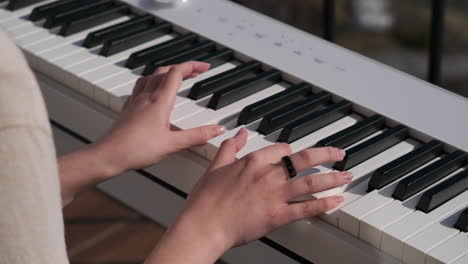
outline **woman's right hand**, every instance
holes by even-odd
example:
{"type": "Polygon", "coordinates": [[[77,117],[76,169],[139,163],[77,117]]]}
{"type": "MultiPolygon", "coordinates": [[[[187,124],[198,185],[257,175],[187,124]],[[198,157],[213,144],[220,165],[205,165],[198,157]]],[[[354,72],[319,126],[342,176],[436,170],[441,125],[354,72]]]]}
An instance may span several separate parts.
{"type": "MultiPolygon", "coordinates": [[[[311,217],[335,208],[343,202],[343,197],[337,196],[290,204],[289,201],[301,196],[322,191],[349,183],[353,177],[347,172],[337,172],[309,175],[296,179],[290,180],[288,173],[280,158],[289,155],[298,172],[321,164],[340,161],[344,158],[345,152],[332,147],[307,149],[293,154],[289,145],[284,143],[278,143],[247,155],[236,161],[236,154],[245,144],[247,136],[246,130],[241,130],[236,136],[224,142],[207,172],[201,177],[189,196],[184,210],[167,234],[164,240],[168,245],[172,242],[180,248],[181,243],[176,239],[193,241],[189,246],[182,248],[183,255],[188,254],[186,261],[193,263],[212,263],[230,248],[255,240],[280,227],[299,220],[311,217]]],[[[177,263],[176,259],[172,259],[171,263],[177,263]]]]}

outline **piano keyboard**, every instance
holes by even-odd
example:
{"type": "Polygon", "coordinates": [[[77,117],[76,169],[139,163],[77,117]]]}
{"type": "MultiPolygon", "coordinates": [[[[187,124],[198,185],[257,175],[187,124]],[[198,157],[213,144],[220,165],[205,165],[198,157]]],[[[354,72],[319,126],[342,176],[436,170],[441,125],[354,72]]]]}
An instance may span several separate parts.
{"type": "MultiPolygon", "coordinates": [[[[152,73],[156,68],[189,60],[200,60],[212,64],[211,69],[206,73],[184,81],[178,94],[170,122],[181,130],[214,123],[223,125],[228,129],[225,134],[212,140],[205,146],[193,149],[201,157],[211,160],[223,140],[232,136],[242,127],[248,130],[248,143],[238,157],[277,142],[288,142],[295,152],[313,146],[332,146],[345,149],[348,154],[344,160],[335,164],[327,164],[310,169],[307,173],[322,173],[347,170],[354,174],[353,182],[345,186],[313,195],[319,197],[342,193],[346,200],[342,207],[319,216],[322,220],[383,252],[404,263],[468,263],[468,174],[466,158],[467,142],[458,140],[464,135],[454,127],[436,128],[445,124],[420,125],[434,121],[410,119],[415,107],[434,104],[433,108],[425,108],[427,118],[440,109],[437,103],[405,105],[386,90],[379,99],[383,106],[364,102],[378,99],[379,88],[362,98],[362,89],[351,83],[337,85],[337,80],[359,72],[352,70],[353,65],[331,67],[344,75],[314,77],[316,82],[300,77],[306,75],[289,71],[263,59],[261,54],[257,56],[235,49],[213,37],[187,29],[180,15],[204,12],[201,7],[174,10],[156,9],[150,4],[134,4],[138,1],[93,0],[0,1],[0,24],[24,52],[33,69],[116,112],[120,111],[136,80],[142,76],[152,73]],[[331,78],[330,85],[323,85],[323,78],[331,78]],[[410,117],[398,118],[401,109],[410,117]],[[146,13],[141,10],[157,10],[146,13]],[[396,109],[387,110],[388,105],[396,109]],[[442,130],[456,130],[446,133],[442,130]]],[[[457,96],[444,92],[419,81],[414,89],[424,88],[425,93],[416,94],[418,98],[433,98],[437,93],[439,102],[452,102],[452,106],[445,104],[448,112],[467,108],[468,103],[457,96]]],[[[408,90],[398,96],[415,99],[410,86],[415,80],[405,76],[403,84],[408,90]]],[[[247,23],[236,25],[238,32],[228,32],[224,39],[236,34],[242,38],[243,27],[256,27],[247,23]]],[[[230,2],[208,3],[223,6],[253,15],[230,2]]],[[[218,16],[216,28],[223,27],[224,17],[218,16]]],[[[445,116],[439,113],[435,117],[443,123],[445,116]]],[[[322,65],[325,61],[315,58],[315,64],[322,65]]],[[[298,62],[302,68],[307,68],[311,61],[306,64],[298,62]]],[[[261,33],[256,33],[254,38],[263,39],[261,33]]],[[[367,78],[362,75],[349,78],[367,78]]],[[[296,57],[303,52],[296,50],[296,57]]]]}

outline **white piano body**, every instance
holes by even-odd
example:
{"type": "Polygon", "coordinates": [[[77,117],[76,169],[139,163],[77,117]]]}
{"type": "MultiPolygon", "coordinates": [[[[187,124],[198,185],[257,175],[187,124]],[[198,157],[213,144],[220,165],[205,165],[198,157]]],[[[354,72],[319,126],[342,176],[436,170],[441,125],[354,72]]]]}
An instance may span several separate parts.
{"type": "MultiPolygon", "coordinates": [[[[146,12],[171,23],[179,33],[192,32],[235,51],[235,59],[242,61],[253,59],[263,62],[264,69],[276,68],[281,71],[283,80],[292,83],[303,81],[310,83],[333,94],[335,101],[342,98],[353,102],[353,111],[365,116],[377,113],[386,117],[388,126],[403,124],[410,128],[411,137],[423,142],[435,139],[442,141],[447,152],[457,150],[468,151],[468,141],[464,139],[468,132],[468,123],[460,121],[464,113],[468,113],[468,103],[466,99],[301,31],[230,2],[219,0],[190,0],[176,6],[155,4],[151,1],[137,0],[124,0],[138,10],[146,12]]],[[[466,234],[454,232],[443,241],[421,253],[407,254],[407,246],[397,242],[403,249],[400,257],[392,257],[392,247],[381,250],[359,240],[352,227],[340,222],[340,211],[319,218],[295,223],[269,234],[262,240],[227,252],[223,260],[229,263],[323,263],[412,263],[413,256],[420,263],[461,263],[467,257],[468,249],[463,245],[449,253],[442,250],[460,236],[460,241],[468,241],[466,234]]],[[[29,44],[24,40],[43,29],[20,19],[33,9],[29,7],[12,12],[0,10],[0,26],[5,28],[23,49],[36,73],[47,103],[50,118],[53,122],[59,153],[65,153],[100,137],[112,125],[125,98],[125,94],[102,90],[100,86],[120,74],[110,74],[106,79],[85,81],[69,78],[67,69],[60,69],[59,65],[45,61],[43,54],[51,55],[52,47],[38,56],[31,47],[39,49],[37,44],[29,44]],[[19,16],[11,16],[16,12],[24,12],[19,16]],[[92,83],[91,87],[84,87],[88,83],[92,83]]],[[[168,226],[183,206],[184,198],[206,167],[219,145],[219,141],[214,140],[206,146],[175,154],[155,165],[142,171],[130,172],[100,185],[100,189],[164,226],[168,226]]],[[[344,194],[348,205],[366,195],[362,188],[368,183],[364,180],[348,187],[344,194]]],[[[410,151],[413,143],[410,142],[396,150],[393,159],[410,151]]],[[[458,201],[457,207],[447,211],[444,216],[448,217],[467,206],[466,201],[458,201]]],[[[251,150],[258,148],[259,136],[250,135],[251,150]]],[[[183,128],[194,123],[175,120],[174,124],[183,128]]],[[[128,95],[131,86],[128,80],[120,83],[128,95]]],[[[306,147],[304,140],[301,144],[292,143],[296,151],[306,147]]],[[[390,161],[384,155],[374,162],[385,164],[390,161]]],[[[361,168],[362,179],[366,178],[371,171],[361,168]]],[[[194,111],[193,117],[201,118],[199,112],[194,111]]],[[[67,45],[62,44],[57,50],[65,50],[67,45]]],[[[216,120],[226,122],[227,115],[216,120]]]]}

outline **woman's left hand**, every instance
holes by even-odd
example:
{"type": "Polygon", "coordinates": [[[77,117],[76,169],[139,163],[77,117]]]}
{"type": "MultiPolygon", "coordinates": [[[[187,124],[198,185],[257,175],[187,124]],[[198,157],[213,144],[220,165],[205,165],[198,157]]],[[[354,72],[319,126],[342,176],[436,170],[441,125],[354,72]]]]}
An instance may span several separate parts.
{"type": "Polygon", "coordinates": [[[138,79],[132,94],[124,105],[120,118],[107,135],[97,142],[96,146],[100,151],[102,159],[112,168],[113,174],[118,174],[126,170],[146,167],[159,161],[169,154],[194,146],[204,144],[212,138],[224,133],[224,127],[216,125],[208,125],[187,130],[176,130],[171,128],[170,115],[175,103],[176,95],[184,79],[194,77],[209,70],[209,64],[201,62],[192,61],[172,66],[158,68],[154,74],[138,79]]]}

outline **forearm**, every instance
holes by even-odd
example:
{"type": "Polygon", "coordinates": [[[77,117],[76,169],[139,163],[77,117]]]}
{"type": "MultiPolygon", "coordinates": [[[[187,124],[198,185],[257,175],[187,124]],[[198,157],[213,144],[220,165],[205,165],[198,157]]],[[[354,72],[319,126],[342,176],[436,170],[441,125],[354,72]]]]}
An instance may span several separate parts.
{"type": "Polygon", "coordinates": [[[64,206],[71,202],[80,191],[93,186],[120,173],[107,162],[104,154],[99,145],[91,144],[78,151],[65,155],[59,158],[59,172],[61,188],[62,204],[64,206]]]}

